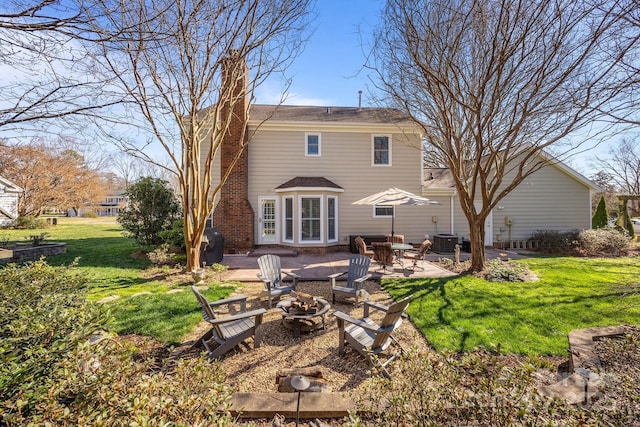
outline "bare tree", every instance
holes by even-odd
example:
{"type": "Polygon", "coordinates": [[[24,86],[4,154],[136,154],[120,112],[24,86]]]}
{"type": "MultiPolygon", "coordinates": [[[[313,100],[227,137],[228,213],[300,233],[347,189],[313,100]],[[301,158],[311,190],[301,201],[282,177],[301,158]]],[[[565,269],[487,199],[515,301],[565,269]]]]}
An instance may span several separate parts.
{"type": "Polygon", "coordinates": [[[16,0],[11,2],[5,2],[0,9],[0,119],[0,131],[38,134],[44,132],[61,134],[71,126],[81,128],[71,119],[80,116],[93,116],[100,109],[120,103],[122,99],[107,90],[108,81],[98,79],[93,72],[90,57],[81,41],[88,41],[89,18],[81,0],[77,2],[70,0],[16,0]]]}
{"type": "MultiPolygon", "coordinates": [[[[103,65],[115,76],[142,118],[140,122],[170,157],[172,172],[178,176],[185,219],[184,224],[188,270],[200,266],[200,245],[207,218],[213,210],[214,199],[223,184],[213,187],[211,172],[223,136],[228,130],[232,117],[223,113],[232,110],[237,103],[252,98],[254,89],[270,74],[282,70],[298,52],[303,41],[302,34],[308,26],[312,0],[210,0],[188,1],[160,0],[133,0],[125,3],[115,0],[98,2],[91,8],[107,18],[95,21],[102,26],[95,29],[96,33],[120,35],[102,44],[103,65]],[[233,84],[221,85],[224,72],[228,83],[249,80],[248,88],[233,84]]],[[[120,143],[127,152],[162,166],[147,148],[151,140],[143,139],[139,145],[133,140],[120,139],[120,143]]]]}
{"type": "MultiPolygon", "coordinates": [[[[607,158],[602,158],[594,162],[594,166],[599,169],[610,178],[609,182],[619,194],[630,195],[640,195],[640,147],[638,144],[640,141],[639,135],[632,138],[624,138],[620,142],[609,149],[607,158]]],[[[634,215],[638,215],[639,211],[638,206],[639,200],[632,200],[632,208],[634,215]]]]}
{"type": "MultiPolygon", "coordinates": [[[[546,0],[533,2],[526,0],[388,0],[382,18],[385,26],[376,34],[372,67],[377,70],[386,100],[406,112],[422,128],[428,145],[437,157],[436,162],[450,168],[462,208],[469,223],[473,270],[480,270],[485,266],[484,222],[498,202],[530,175],[545,166],[550,153],[558,160],[569,154],[581,144],[594,122],[607,116],[623,95],[626,76],[617,68],[637,47],[637,38],[624,38],[619,35],[632,31],[620,17],[625,13],[623,2],[603,1],[546,0]]],[[[609,130],[605,122],[599,132],[609,130]]]]}

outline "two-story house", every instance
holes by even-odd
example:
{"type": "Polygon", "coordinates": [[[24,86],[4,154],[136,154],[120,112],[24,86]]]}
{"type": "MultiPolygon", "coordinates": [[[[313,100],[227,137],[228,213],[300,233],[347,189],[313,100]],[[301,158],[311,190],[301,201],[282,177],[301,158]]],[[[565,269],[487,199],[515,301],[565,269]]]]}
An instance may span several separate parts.
{"type": "MultiPolygon", "coordinates": [[[[391,229],[391,216],[395,215],[395,233],[405,235],[405,241],[419,243],[425,235],[446,234],[468,237],[468,225],[457,201],[456,191],[446,170],[423,169],[421,134],[416,126],[396,110],[379,108],[253,105],[249,111],[246,149],[219,195],[211,222],[225,236],[225,252],[245,252],[259,246],[278,246],[316,253],[345,249],[354,235],[387,235],[391,229]],[[442,203],[428,206],[355,206],[353,202],[390,187],[397,187],[442,203]]],[[[590,181],[561,163],[551,163],[532,175],[498,205],[486,223],[487,245],[512,239],[528,239],[535,230],[552,229],[560,231],[591,228],[591,192],[596,188],[590,181]]],[[[233,129],[243,123],[245,106],[239,105],[234,113],[237,118],[214,166],[214,176],[219,178],[235,154],[240,143],[233,129]]]]}

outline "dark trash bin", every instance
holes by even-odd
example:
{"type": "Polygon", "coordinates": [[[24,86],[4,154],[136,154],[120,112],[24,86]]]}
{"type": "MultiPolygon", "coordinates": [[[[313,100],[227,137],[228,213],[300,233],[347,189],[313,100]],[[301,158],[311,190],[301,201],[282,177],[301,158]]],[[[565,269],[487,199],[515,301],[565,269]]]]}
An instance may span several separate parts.
{"type": "Polygon", "coordinates": [[[205,262],[208,265],[212,265],[221,261],[222,261],[224,252],[224,237],[217,228],[213,227],[209,228],[205,228],[202,241],[201,262],[205,262]]]}

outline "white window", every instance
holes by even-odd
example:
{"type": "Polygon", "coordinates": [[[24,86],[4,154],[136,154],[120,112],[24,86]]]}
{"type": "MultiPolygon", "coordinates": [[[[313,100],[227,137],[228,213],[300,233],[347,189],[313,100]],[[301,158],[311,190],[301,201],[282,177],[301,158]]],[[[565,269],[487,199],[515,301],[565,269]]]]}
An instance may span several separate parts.
{"type": "Polygon", "coordinates": [[[300,197],[300,240],[303,242],[321,242],[321,197],[300,197]]]}
{"type": "Polygon", "coordinates": [[[305,138],[305,156],[321,156],[321,135],[318,133],[306,133],[305,138]]]}
{"type": "Polygon", "coordinates": [[[284,200],[284,236],[283,240],[286,242],[293,242],[294,236],[293,237],[294,226],[293,197],[285,197],[284,200]]]}
{"type": "Polygon", "coordinates": [[[372,135],[372,164],[375,166],[391,166],[391,137],[388,135],[372,135]]]}
{"type": "Polygon", "coordinates": [[[394,216],[394,206],[384,205],[375,205],[374,208],[374,218],[390,218],[394,216]]]}
{"type": "Polygon", "coordinates": [[[331,196],[327,198],[327,242],[335,242],[338,240],[337,233],[337,198],[331,196]]]}

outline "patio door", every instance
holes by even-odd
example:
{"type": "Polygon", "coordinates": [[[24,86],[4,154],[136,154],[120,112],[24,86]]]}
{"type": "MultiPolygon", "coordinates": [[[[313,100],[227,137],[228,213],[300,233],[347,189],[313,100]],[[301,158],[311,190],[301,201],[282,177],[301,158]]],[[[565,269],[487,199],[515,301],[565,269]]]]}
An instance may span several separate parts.
{"type": "Polygon", "coordinates": [[[259,244],[272,244],[277,243],[277,204],[275,198],[260,198],[259,201],[260,208],[259,225],[259,244]]]}

